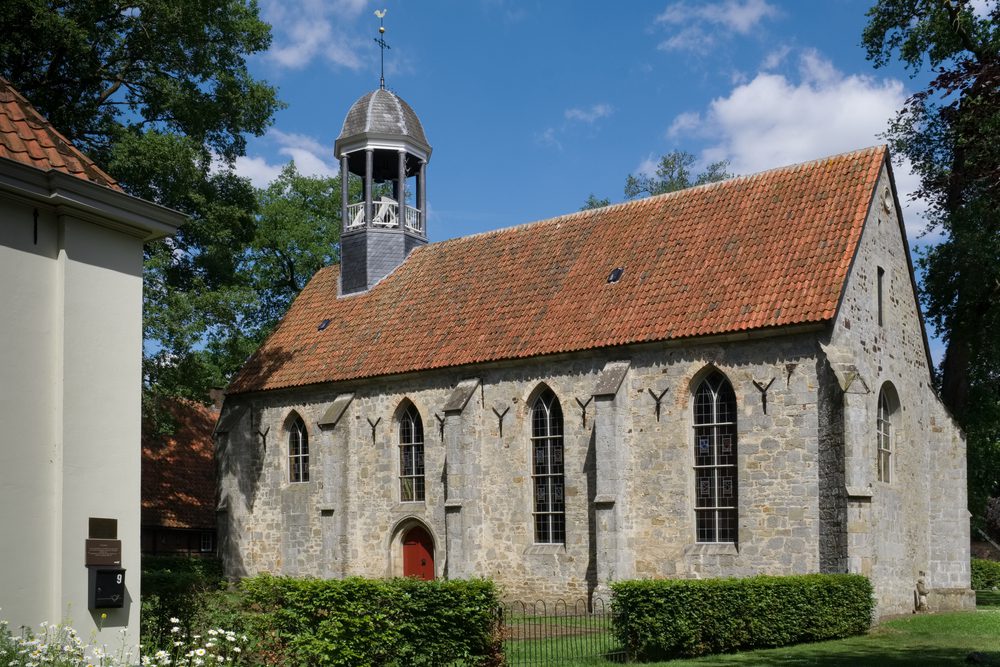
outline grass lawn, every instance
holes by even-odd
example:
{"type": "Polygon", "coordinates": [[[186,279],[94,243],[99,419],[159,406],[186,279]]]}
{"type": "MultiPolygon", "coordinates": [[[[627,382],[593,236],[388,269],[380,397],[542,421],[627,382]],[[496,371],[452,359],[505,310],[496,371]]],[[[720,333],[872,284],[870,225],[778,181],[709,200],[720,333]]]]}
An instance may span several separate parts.
{"type": "MultiPolygon", "coordinates": [[[[699,665],[738,666],[848,666],[897,667],[967,665],[966,658],[972,652],[983,654],[985,664],[1000,667],[1000,607],[982,606],[978,612],[921,615],[898,619],[881,624],[866,636],[789,647],[658,663],[645,663],[650,666],[679,667],[699,665]]],[[[565,666],[609,667],[615,663],[599,660],[550,663],[565,666]]],[[[1000,593],[989,601],[1000,606],[1000,593]]]]}

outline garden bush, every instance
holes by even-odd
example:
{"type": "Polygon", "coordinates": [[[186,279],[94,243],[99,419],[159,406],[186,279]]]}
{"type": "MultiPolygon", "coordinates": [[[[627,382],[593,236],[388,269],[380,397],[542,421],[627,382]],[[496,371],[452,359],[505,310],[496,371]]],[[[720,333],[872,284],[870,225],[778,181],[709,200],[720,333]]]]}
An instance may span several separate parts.
{"type": "Polygon", "coordinates": [[[374,580],[355,578],[340,580],[300,579],[263,575],[242,581],[246,606],[255,614],[262,632],[257,652],[272,664],[328,665],[332,666],[439,665],[460,661],[467,665],[498,665],[502,662],[497,593],[492,582],[485,580],[420,581],[412,579],[374,580]]]}
{"type": "MultiPolygon", "coordinates": [[[[141,579],[141,617],[140,632],[142,644],[147,647],[165,648],[174,640],[169,636],[171,627],[176,624],[169,620],[176,617],[181,628],[188,632],[195,624],[195,616],[200,613],[204,616],[207,594],[221,589],[224,585],[221,563],[218,559],[180,556],[143,556],[141,579]]],[[[216,622],[209,622],[203,627],[232,626],[216,622]]]]}
{"type": "Polygon", "coordinates": [[[971,563],[971,585],[972,589],[979,591],[995,590],[1000,588],[1000,562],[983,559],[972,558],[971,563]]]}
{"type": "Polygon", "coordinates": [[[637,580],[617,582],[611,586],[615,636],[634,658],[656,660],[788,645],[797,643],[845,637],[865,633],[870,627],[874,605],[873,590],[869,581],[861,575],[821,575],[783,576],[762,576],[740,579],[680,580],[637,580]]]}

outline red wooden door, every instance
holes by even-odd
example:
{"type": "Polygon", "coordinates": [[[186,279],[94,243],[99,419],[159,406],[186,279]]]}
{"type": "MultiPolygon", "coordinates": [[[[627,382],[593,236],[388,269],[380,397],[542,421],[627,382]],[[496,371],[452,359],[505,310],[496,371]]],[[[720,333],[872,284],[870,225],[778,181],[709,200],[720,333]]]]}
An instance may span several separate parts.
{"type": "Polygon", "coordinates": [[[403,540],[403,576],[414,577],[424,580],[430,580],[434,579],[433,543],[427,531],[423,528],[418,526],[411,529],[405,533],[403,540]]]}

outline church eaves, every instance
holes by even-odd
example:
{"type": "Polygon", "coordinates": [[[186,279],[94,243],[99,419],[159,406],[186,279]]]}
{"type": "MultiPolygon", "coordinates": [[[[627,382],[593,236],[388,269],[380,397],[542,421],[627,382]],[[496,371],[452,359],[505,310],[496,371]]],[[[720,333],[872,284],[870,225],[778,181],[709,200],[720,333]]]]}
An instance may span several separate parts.
{"type": "Polygon", "coordinates": [[[886,147],[876,147],[659,196],[428,245],[414,250],[405,262],[370,291],[348,298],[337,298],[338,266],[321,268],[298,297],[275,332],[247,362],[229,387],[229,393],[265,390],[624,345],[826,322],[833,319],[879,175],[888,157],[886,147]],[[619,281],[608,283],[608,274],[617,267],[625,268],[619,281]],[[328,318],[331,324],[321,331],[317,325],[328,318]]]}

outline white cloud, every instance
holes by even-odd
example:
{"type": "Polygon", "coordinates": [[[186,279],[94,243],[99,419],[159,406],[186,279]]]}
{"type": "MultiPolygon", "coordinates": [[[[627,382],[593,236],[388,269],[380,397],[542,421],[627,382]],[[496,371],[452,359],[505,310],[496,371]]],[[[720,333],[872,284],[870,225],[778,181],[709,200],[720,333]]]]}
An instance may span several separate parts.
{"type": "Polygon", "coordinates": [[[791,52],[791,47],[784,45],[768,53],[763,60],[760,68],[765,71],[772,70],[780,66],[791,52]]]}
{"type": "Polygon", "coordinates": [[[235,170],[238,175],[249,179],[255,188],[264,188],[272,181],[277,178],[283,165],[279,164],[270,164],[264,158],[255,156],[241,156],[236,159],[235,164],[235,170]]]}
{"type": "Polygon", "coordinates": [[[554,127],[549,127],[536,136],[536,142],[541,145],[547,147],[553,147],[559,150],[562,150],[562,145],[557,136],[557,131],[554,127]]]}
{"type": "Polygon", "coordinates": [[[236,173],[249,179],[255,187],[263,188],[279,175],[282,168],[288,161],[294,160],[298,173],[309,176],[334,177],[340,170],[333,160],[333,147],[325,147],[315,139],[306,135],[291,133],[286,133],[276,129],[270,129],[264,137],[265,141],[277,144],[277,153],[288,159],[273,163],[261,156],[245,156],[237,158],[235,165],[236,173]]]}
{"type": "Polygon", "coordinates": [[[656,23],[679,28],[677,33],[660,43],[658,47],[662,50],[685,50],[704,51],[711,47],[720,33],[747,35],[766,19],[775,18],[779,15],[778,9],[764,0],[723,0],[719,2],[689,2],[682,0],[671,4],[655,19],[656,23]]]}
{"type": "Polygon", "coordinates": [[[262,16],[273,26],[274,42],[266,57],[280,66],[293,69],[303,67],[317,59],[323,59],[333,65],[358,70],[365,64],[358,56],[368,45],[367,41],[360,38],[351,24],[357,20],[367,5],[367,0],[338,0],[334,2],[325,2],[321,0],[265,0],[262,4],[262,16]]]}
{"type": "Polygon", "coordinates": [[[697,130],[701,124],[701,118],[699,114],[695,112],[686,112],[678,115],[671,124],[667,131],[668,138],[675,138],[693,130],[697,130]]]}
{"type": "Polygon", "coordinates": [[[603,103],[592,105],[589,109],[572,108],[565,110],[565,119],[579,121],[590,125],[600,119],[612,115],[613,109],[610,105],[603,103]]]}
{"type": "Polygon", "coordinates": [[[977,18],[986,18],[989,14],[996,6],[996,0],[971,0],[970,5],[970,9],[977,18]]]}
{"type": "Polygon", "coordinates": [[[637,166],[631,173],[637,175],[651,177],[655,176],[659,161],[653,154],[648,154],[637,166]]]}
{"type": "MultiPolygon", "coordinates": [[[[776,73],[760,72],[748,82],[736,86],[725,96],[713,100],[702,114],[688,112],[675,117],[667,134],[685,132],[692,137],[702,137],[710,142],[700,155],[705,164],[718,160],[729,160],[733,173],[746,174],[844,152],[884,142],[881,135],[908,95],[901,81],[858,75],[845,75],[814,50],[800,53],[798,64],[798,82],[776,73]]],[[[924,226],[920,215],[926,207],[920,202],[910,203],[909,197],[918,183],[907,164],[894,169],[911,241],[924,226]]]]}

